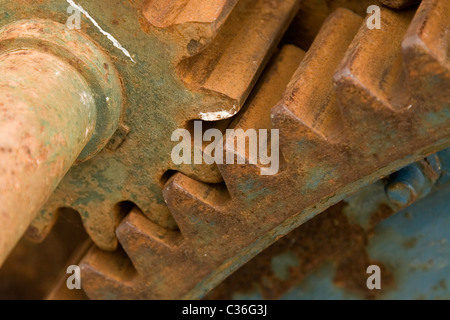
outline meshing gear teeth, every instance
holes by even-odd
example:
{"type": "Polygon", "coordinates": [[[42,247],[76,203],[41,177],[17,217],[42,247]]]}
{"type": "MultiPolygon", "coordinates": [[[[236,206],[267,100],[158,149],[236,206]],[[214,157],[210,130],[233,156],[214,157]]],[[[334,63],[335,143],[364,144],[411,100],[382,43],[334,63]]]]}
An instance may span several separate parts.
{"type": "MultiPolygon", "coordinates": [[[[27,233],[29,238],[40,242],[49,233],[57,218],[61,208],[72,208],[80,213],[86,230],[97,246],[105,250],[116,250],[117,244],[115,229],[132,204],[138,206],[149,220],[167,229],[176,230],[177,226],[165,204],[161,189],[171,172],[181,172],[197,180],[209,183],[221,183],[222,178],[216,165],[203,164],[194,166],[189,164],[175,165],[170,158],[173,145],[171,139],[172,133],[178,128],[188,128],[194,119],[216,120],[229,118],[239,111],[267,61],[299,7],[297,0],[263,0],[165,1],[153,0],[125,2],[117,6],[106,5],[103,1],[80,0],[75,3],[91,16],[90,20],[83,13],[80,33],[85,32],[111,54],[120,74],[126,97],[126,102],[119,127],[110,144],[91,160],[72,167],[35,219],[27,233]],[[130,58],[104,35],[110,31],[118,43],[129,52],[130,58]],[[103,34],[92,21],[102,28],[103,34]]],[[[56,6],[52,0],[46,0],[37,4],[32,2],[27,10],[21,10],[19,2],[0,1],[0,7],[8,12],[15,12],[16,16],[0,20],[3,26],[19,18],[26,19],[35,12],[43,12],[43,19],[58,21],[64,29],[67,18],[67,2],[61,0],[56,6]]]]}
{"type": "MultiPolygon", "coordinates": [[[[101,298],[102,296],[96,288],[105,288],[105,292],[114,292],[115,296],[129,298],[198,297],[202,295],[204,289],[200,288],[201,292],[191,292],[193,288],[213,270],[220,266],[221,256],[229,249],[228,256],[232,256],[235,250],[234,240],[229,236],[222,237],[227,231],[224,224],[228,225],[230,233],[238,231],[236,222],[245,223],[245,218],[228,210],[218,217],[221,207],[230,203],[228,193],[223,186],[205,184],[181,175],[176,175],[166,184],[167,204],[172,210],[182,231],[169,233],[156,225],[148,223],[137,210],[133,211],[119,227],[118,233],[123,241],[122,246],[138,270],[133,281],[135,285],[133,295],[129,296],[130,288],[120,287],[117,279],[122,276],[113,271],[118,269],[107,267],[113,265],[111,258],[103,255],[98,249],[94,249],[81,263],[84,271],[85,283],[90,283],[91,298],[101,298]],[[214,249],[214,238],[218,241],[229,240],[229,244],[219,250],[214,249]],[[208,224],[203,223],[203,215],[210,215],[208,224]],[[147,287],[154,281],[159,284],[148,291],[147,287]],[[215,234],[211,233],[210,226],[216,226],[215,234]],[[160,231],[156,232],[147,232],[151,229],[160,231]],[[215,223],[219,217],[222,223],[215,223]],[[189,207],[189,211],[182,210],[189,207]],[[164,260],[165,264],[160,263],[164,260]]],[[[277,61],[263,77],[264,98],[259,94],[253,99],[259,99],[258,107],[266,107],[270,123],[270,106],[279,100],[293,72],[304,55],[304,51],[289,45],[279,56],[285,58],[277,61]],[[273,87],[278,88],[273,95],[273,87]],[[265,104],[268,98],[271,104],[265,104]]],[[[126,257],[116,255],[114,259],[120,260],[117,264],[126,266],[124,274],[132,274],[133,266],[126,264],[126,257]]],[[[251,112],[249,108],[243,117],[251,112]]]]}
{"type": "Polygon", "coordinates": [[[283,163],[277,175],[261,177],[258,165],[218,165],[226,184],[207,184],[177,172],[164,186],[164,197],[180,231],[169,231],[151,222],[135,208],[119,225],[116,235],[131,263],[123,253],[106,253],[93,248],[82,261],[85,292],[92,298],[198,298],[255,255],[280,237],[357,189],[450,144],[448,90],[450,83],[447,49],[448,39],[450,2],[425,0],[416,11],[396,12],[382,8],[383,24],[381,30],[369,30],[362,19],[348,10],[338,10],[327,19],[307,54],[293,46],[285,46],[275,57],[257,85],[255,94],[247,102],[245,112],[232,128],[254,128],[279,129],[283,163]]]}

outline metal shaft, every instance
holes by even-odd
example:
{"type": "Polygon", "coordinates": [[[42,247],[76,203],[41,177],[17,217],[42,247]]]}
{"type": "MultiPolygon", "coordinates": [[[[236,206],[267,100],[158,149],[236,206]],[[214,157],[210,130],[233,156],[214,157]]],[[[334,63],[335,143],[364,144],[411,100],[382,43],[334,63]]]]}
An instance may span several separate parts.
{"type": "Polygon", "coordinates": [[[75,68],[56,56],[35,50],[19,50],[0,54],[0,266],[23,234],[32,220],[77,158],[91,137],[96,123],[96,108],[93,96],[88,84],[75,68]]]}

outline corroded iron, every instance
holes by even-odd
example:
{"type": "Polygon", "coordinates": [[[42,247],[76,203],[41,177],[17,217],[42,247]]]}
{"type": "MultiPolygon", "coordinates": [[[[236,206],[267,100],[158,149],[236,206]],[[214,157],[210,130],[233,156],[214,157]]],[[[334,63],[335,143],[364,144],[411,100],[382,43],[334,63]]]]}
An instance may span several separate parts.
{"type": "Polygon", "coordinates": [[[94,69],[99,63],[102,69],[109,61],[93,43],[63,26],[49,21],[27,20],[14,23],[0,30],[0,83],[1,127],[0,140],[0,199],[3,204],[0,217],[0,265],[28,227],[31,222],[75,161],[82,161],[94,155],[104,146],[115,130],[121,110],[121,91],[113,67],[109,75],[94,69]]]}
{"type": "Polygon", "coordinates": [[[424,159],[424,160],[401,169],[389,177],[386,186],[386,194],[390,201],[401,208],[405,207],[415,202],[419,198],[429,193],[437,181],[441,174],[442,165],[438,155],[434,155],[424,159]]]}
{"type": "MultiPolygon", "coordinates": [[[[71,207],[80,213],[85,227],[95,244],[81,262],[84,291],[91,298],[125,298],[130,299],[199,298],[255,255],[288,232],[362,187],[449,145],[449,71],[446,51],[449,4],[436,0],[424,0],[419,8],[401,12],[382,8],[382,30],[369,30],[361,16],[340,8],[325,21],[308,52],[288,44],[278,51],[276,47],[300,5],[296,0],[216,0],[205,3],[194,0],[144,0],[124,2],[119,6],[109,6],[103,1],[60,1],[43,0],[22,9],[19,2],[0,1],[0,26],[8,26],[18,20],[38,18],[64,25],[68,3],[82,12],[82,28],[76,34],[104,48],[114,63],[94,64],[81,73],[91,87],[93,77],[85,71],[92,69],[107,76],[117,68],[122,88],[112,91],[123,92],[126,100],[113,137],[102,140],[107,145],[91,159],[72,167],[28,230],[28,237],[42,241],[56,221],[60,207],[71,207]],[[170,141],[172,132],[179,128],[192,129],[192,120],[214,121],[227,119],[237,115],[233,122],[220,121],[207,124],[220,129],[279,129],[282,155],[279,174],[261,177],[259,164],[225,165],[174,165],[170,158],[174,143],[170,141]],[[130,203],[135,205],[129,213],[130,203]]],[[[66,41],[77,49],[77,39],[66,41]]],[[[224,142],[225,149],[232,151],[229,140],[224,142]]],[[[97,84],[91,90],[103,92],[97,84]]]]}
{"type": "Polygon", "coordinates": [[[0,191],[2,206],[0,217],[0,264],[4,260],[29,225],[36,214],[90,139],[94,130],[96,118],[95,104],[92,93],[85,80],[78,75],[76,70],[52,55],[32,50],[21,50],[2,54],[0,58],[0,72],[2,76],[0,82],[1,129],[0,154],[0,191]],[[61,82],[67,83],[65,87],[60,86],[61,82]]]}
{"type": "Polygon", "coordinates": [[[419,0],[379,0],[381,3],[389,7],[396,9],[402,9],[410,7],[419,3],[421,1],[419,0]]]}
{"type": "Polygon", "coordinates": [[[169,231],[149,221],[135,208],[118,227],[117,236],[131,263],[124,254],[105,254],[94,248],[83,261],[84,277],[88,280],[85,289],[92,298],[198,298],[265,247],[294,228],[358,189],[402,167],[449,145],[448,91],[449,83],[448,62],[444,47],[436,45],[447,39],[439,30],[448,28],[448,22],[441,18],[449,14],[450,6],[442,1],[424,1],[417,11],[395,12],[382,8],[383,24],[381,30],[369,30],[360,17],[346,10],[338,10],[326,21],[313,44],[303,59],[301,50],[286,46],[277,56],[257,86],[257,91],[248,102],[245,112],[233,128],[280,128],[284,167],[276,176],[260,177],[258,165],[218,165],[226,185],[207,184],[178,173],[165,184],[164,197],[181,232],[169,231]]]}

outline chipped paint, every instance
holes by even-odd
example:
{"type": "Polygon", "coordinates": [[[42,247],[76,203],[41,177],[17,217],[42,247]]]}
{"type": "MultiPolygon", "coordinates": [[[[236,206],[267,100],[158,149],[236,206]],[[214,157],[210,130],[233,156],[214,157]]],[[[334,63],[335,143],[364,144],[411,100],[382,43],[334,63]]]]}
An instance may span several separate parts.
{"type": "Polygon", "coordinates": [[[121,45],[117,39],[100,27],[100,26],[92,17],[87,11],[83,9],[83,7],[77,4],[72,0],[66,0],[71,6],[77,9],[85,15],[99,31],[109,39],[115,47],[122,51],[133,63],[137,63],[135,61],[130,54],[128,50],[121,45]]]}
{"type": "Polygon", "coordinates": [[[216,121],[220,120],[227,119],[235,115],[238,111],[238,110],[235,104],[232,109],[228,111],[226,110],[214,112],[205,112],[207,113],[200,112],[199,115],[200,119],[204,121],[216,121]]]}

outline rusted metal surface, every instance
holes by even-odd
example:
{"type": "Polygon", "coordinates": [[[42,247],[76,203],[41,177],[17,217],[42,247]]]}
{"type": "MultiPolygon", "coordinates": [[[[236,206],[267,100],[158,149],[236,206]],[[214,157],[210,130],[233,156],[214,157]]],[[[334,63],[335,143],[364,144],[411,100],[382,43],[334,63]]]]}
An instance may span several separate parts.
{"type": "Polygon", "coordinates": [[[288,43],[293,44],[304,50],[308,50],[315,38],[327,17],[339,8],[344,8],[348,9],[362,17],[366,15],[367,8],[371,5],[376,4],[373,0],[334,0],[330,1],[326,0],[302,0],[298,14],[296,15],[285,36],[288,43]]]}
{"type": "MultiPolygon", "coordinates": [[[[4,300],[17,299],[44,299],[49,293],[55,285],[55,282],[63,271],[66,276],[66,271],[68,266],[73,263],[70,259],[77,247],[88,239],[88,236],[84,230],[81,219],[76,211],[65,209],[67,210],[61,210],[59,219],[48,236],[43,242],[38,244],[29,240],[24,237],[18,243],[0,269],[0,299],[4,300]]],[[[81,294],[81,290],[74,290],[81,294]]]]}
{"type": "MultiPolygon", "coordinates": [[[[209,299],[226,299],[255,296],[267,299],[279,299],[291,291],[294,286],[302,283],[309,276],[321,268],[329,264],[333,266],[332,280],[334,285],[357,296],[368,299],[376,298],[380,292],[376,290],[369,290],[366,286],[367,273],[365,273],[367,266],[375,264],[380,266],[383,277],[383,289],[387,290],[394,285],[394,279],[391,271],[379,261],[372,260],[367,253],[367,247],[374,225],[367,230],[348,218],[343,212],[351,207],[344,201],[333,206],[296,229],[251,260],[233,274],[205,297],[209,299]]],[[[375,215],[380,211],[386,217],[394,212],[388,207],[381,206],[371,213],[375,215]]],[[[383,190],[382,183],[379,189],[383,190]]],[[[374,196],[373,191],[370,196],[374,196]]]]}
{"type": "Polygon", "coordinates": [[[236,0],[214,0],[206,2],[206,3],[200,0],[184,0],[180,1],[174,0],[167,1],[157,0],[151,0],[146,3],[144,11],[146,17],[153,25],[161,28],[178,25],[191,22],[204,25],[205,29],[209,29],[214,31],[218,30],[220,26],[238,1],[236,0]]]}
{"type": "MultiPolygon", "coordinates": [[[[59,1],[43,0],[22,9],[18,2],[0,1],[0,26],[32,17],[65,23],[67,4],[75,4],[82,12],[82,28],[76,34],[92,39],[107,51],[120,75],[126,101],[117,131],[106,147],[90,160],[79,164],[70,170],[32,224],[28,234],[37,241],[44,238],[57,218],[59,207],[71,207],[81,214],[85,228],[96,245],[83,260],[83,286],[89,298],[198,298],[263,249],[288,232],[362,187],[405,166],[449,145],[449,71],[446,51],[449,4],[435,0],[423,1],[418,11],[395,12],[382,8],[383,25],[381,30],[369,30],[361,17],[347,10],[339,9],[328,18],[307,53],[289,44],[277,52],[251,94],[252,89],[299,6],[297,1],[266,0],[210,1],[206,7],[196,0],[170,1],[166,8],[157,0],[123,2],[120,6],[105,5],[103,1],[59,1]],[[171,133],[178,128],[192,129],[192,119],[222,120],[238,113],[230,128],[280,129],[281,164],[277,175],[260,176],[261,165],[174,165],[169,158],[172,150],[171,133]],[[136,205],[123,221],[132,204],[136,205]]],[[[115,68],[109,63],[90,67],[107,75],[115,68]]],[[[230,124],[226,121],[207,125],[224,129],[230,124]]],[[[225,148],[230,148],[230,141],[224,141],[225,148]]]]}
{"type": "MultiPolygon", "coordinates": [[[[173,144],[170,140],[172,132],[179,128],[189,128],[193,119],[216,120],[233,116],[241,107],[278,42],[298,9],[298,1],[262,0],[247,0],[243,1],[215,1],[206,7],[195,1],[172,1],[178,13],[176,17],[169,16],[159,1],[136,1],[123,3],[119,6],[106,5],[100,1],[78,1],[72,2],[83,9],[80,34],[87,34],[108,51],[121,76],[127,99],[119,128],[109,144],[94,159],[76,166],[70,170],[32,225],[28,233],[33,239],[40,240],[44,238],[57,217],[56,213],[59,207],[70,207],[80,212],[88,232],[98,247],[107,250],[114,250],[118,244],[114,230],[126,212],[120,211],[121,203],[129,201],[137,205],[150,220],[169,230],[176,230],[177,226],[165,203],[161,190],[171,171],[178,171],[201,181],[212,183],[222,182],[222,178],[216,165],[173,165],[170,157],[173,144]],[[120,44],[121,50],[110,41],[111,36],[120,44]],[[205,75],[202,79],[190,79],[200,74],[205,75]],[[239,28],[243,22],[246,28],[239,28]]],[[[69,2],[56,2],[48,0],[37,4],[31,0],[26,10],[19,9],[19,4],[6,1],[1,2],[1,24],[36,16],[64,23],[68,18],[66,11],[69,2]]]]}
{"type": "Polygon", "coordinates": [[[428,68],[413,68],[411,64],[432,64],[434,56],[445,57],[445,48],[431,45],[439,42],[442,34],[431,28],[448,28],[448,23],[438,18],[450,8],[438,1],[424,1],[415,16],[413,11],[398,12],[382,9],[383,29],[374,31],[368,30],[364,21],[350,11],[338,10],[327,21],[301,63],[301,52],[293,47],[283,49],[257,86],[257,93],[249,100],[244,112],[233,128],[280,128],[281,146],[285,162],[283,169],[275,176],[260,177],[258,165],[218,165],[226,184],[207,184],[177,173],[164,186],[164,197],[181,232],[168,231],[149,221],[136,210],[130,213],[118,227],[117,236],[131,262],[122,255],[105,254],[94,248],[83,261],[86,293],[92,298],[198,298],[258,252],[289,231],[361,187],[380,178],[449,144],[448,105],[448,72],[446,59],[433,63],[435,79],[425,86],[409,91],[414,84],[427,78],[428,68]],[[282,68],[285,63],[299,64],[296,71],[282,68]],[[272,103],[281,97],[281,101],[274,108],[272,103]],[[438,12],[432,9],[437,5],[442,6],[438,12]],[[272,97],[263,100],[259,95],[272,97]],[[440,23],[432,26],[436,18],[440,23]],[[428,49],[419,52],[424,45],[428,49]]]}
{"type": "Polygon", "coordinates": [[[450,292],[447,284],[449,268],[448,227],[449,223],[448,206],[449,184],[442,185],[424,199],[407,208],[402,210],[392,205],[384,193],[384,181],[380,181],[368,186],[304,224],[264,251],[233,274],[208,295],[207,299],[407,299],[448,299],[450,292]],[[366,269],[370,265],[378,265],[381,269],[381,290],[369,290],[366,285],[367,276],[366,269]]]}
{"type": "Polygon", "coordinates": [[[200,118],[204,120],[218,120],[232,116],[237,113],[247,97],[256,79],[268,58],[273,47],[273,42],[277,43],[288,25],[280,26],[280,21],[290,21],[293,17],[295,1],[289,1],[239,1],[220,33],[215,37],[214,41],[200,53],[180,63],[178,70],[187,86],[216,93],[227,98],[229,102],[218,104],[216,110],[212,110],[208,113],[200,111],[200,118]],[[268,43],[267,39],[274,39],[268,43]],[[276,6],[276,10],[272,9],[276,6]]]}
{"type": "MultiPolygon", "coordinates": [[[[2,76],[0,80],[0,113],[1,128],[0,139],[0,199],[3,204],[0,216],[0,265],[78,157],[79,162],[103,146],[115,130],[120,109],[115,97],[121,95],[120,91],[111,95],[111,101],[106,109],[98,101],[97,93],[79,70],[83,67],[67,61],[67,55],[58,52],[58,46],[70,51],[71,45],[63,45],[57,40],[74,41],[85,40],[62,26],[48,21],[19,21],[0,30],[0,72],[2,76]]],[[[84,42],[77,45],[79,51],[89,48],[90,52],[80,54],[84,59],[76,56],[77,50],[69,52],[81,61],[89,59],[89,64],[84,68],[92,70],[96,63],[109,60],[96,59],[95,48],[88,43],[84,42]]]]}

